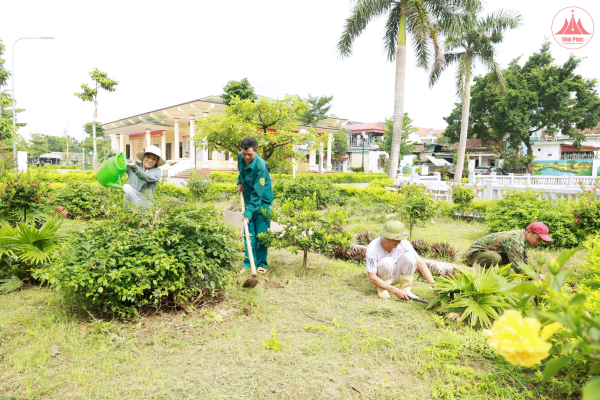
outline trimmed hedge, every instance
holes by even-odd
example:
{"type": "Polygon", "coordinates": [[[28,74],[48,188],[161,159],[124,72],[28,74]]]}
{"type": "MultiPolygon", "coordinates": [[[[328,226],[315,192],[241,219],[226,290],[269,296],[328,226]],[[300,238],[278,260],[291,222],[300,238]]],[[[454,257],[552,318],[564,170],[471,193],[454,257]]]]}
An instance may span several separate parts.
{"type": "MultiPolygon", "coordinates": [[[[327,174],[305,173],[297,173],[297,178],[306,176],[310,176],[314,179],[321,179],[326,180],[332,183],[369,183],[377,180],[388,179],[386,173],[341,173],[327,174]]],[[[210,178],[212,182],[229,183],[237,183],[237,172],[233,171],[215,171],[210,173],[210,178]]],[[[293,176],[290,174],[271,174],[272,179],[276,181],[283,181],[292,180],[293,176]]]]}

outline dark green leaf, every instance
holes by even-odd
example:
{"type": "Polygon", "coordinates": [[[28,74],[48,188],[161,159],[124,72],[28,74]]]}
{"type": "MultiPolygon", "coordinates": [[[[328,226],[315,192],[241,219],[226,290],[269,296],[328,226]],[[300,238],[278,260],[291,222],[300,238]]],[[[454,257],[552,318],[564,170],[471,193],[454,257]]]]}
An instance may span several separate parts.
{"type": "Polygon", "coordinates": [[[556,375],[559,371],[571,361],[572,357],[567,355],[566,357],[562,357],[556,358],[547,363],[544,372],[543,376],[543,380],[546,382],[556,375]]]}

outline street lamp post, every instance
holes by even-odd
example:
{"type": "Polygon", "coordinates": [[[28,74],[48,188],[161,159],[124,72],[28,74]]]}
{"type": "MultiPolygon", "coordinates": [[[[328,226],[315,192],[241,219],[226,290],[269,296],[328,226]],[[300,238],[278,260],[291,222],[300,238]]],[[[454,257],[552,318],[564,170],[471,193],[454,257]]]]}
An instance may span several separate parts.
{"type": "Polygon", "coordinates": [[[368,137],[368,135],[363,131],[361,135],[362,149],[362,172],[365,172],[364,165],[364,147],[365,141],[368,137]]]}
{"type": "MultiPolygon", "coordinates": [[[[16,43],[20,40],[27,39],[54,39],[54,37],[39,36],[41,37],[30,37],[20,38],[16,40],[13,44],[12,49],[12,72],[11,70],[12,78],[12,97],[13,101],[12,110],[12,114],[13,130],[15,137],[16,135],[16,112],[15,114],[16,106],[15,81],[15,58],[14,51],[16,43]]],[[[16,157],[16,137],[13,138],[13,157],[17,158],[16,157]]],[[[17,167],[15,164],[15,172],[17,171],[17,167]]]]}

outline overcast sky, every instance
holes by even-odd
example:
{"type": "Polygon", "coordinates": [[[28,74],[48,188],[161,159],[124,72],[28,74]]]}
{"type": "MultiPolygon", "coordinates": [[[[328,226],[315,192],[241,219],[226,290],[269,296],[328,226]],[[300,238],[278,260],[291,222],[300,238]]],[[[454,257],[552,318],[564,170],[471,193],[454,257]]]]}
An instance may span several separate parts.
{"type": "MultiPolygon", "coordinates": [[[[4,1],[0,18],[0,38],[6,46],[7,69],[11,68],[13,43],[17,38],[33,36],[54,36],[55,40],[20,40],[15,48],[16,94],[19,105],[27,110],[18,118],[29,125],[20,131],[27,136],[31,131],[60,136],[68,123],[69,134],[83,138],[81,126],[93,118],[93,103],[84,103],[73,95],[82,83],[90,81],[88,73],[97,67],[119,82],[116,92],[99,94],[98,120],[106,122],[220,93],[227,81],[248,78],[258,94],[276,98],[287,94],[334,95],[332,112],[339,117],[362,122],[382,121],[393,114],[395,64],[387,61],[382,44],[384,18],[373,21],[355,44],[353,56],[343,60],[337,54],[336,45],[352,6],[349,0],[307,0],[296,2],[278,0],[178,1],[129,0],[93,2],[85,0],[69,1],[4,1]]],[[[595,35],[589,45],[577,50],[567,50],[552,40],[551,23],[556,13],[564,7],[579,6],[587,10],[596,21],[600,21],[600,4],[597,0],[577,1],[502,0],[486,2],[485,13],[501,8],[519,11],[523,18],[523,26],[506,34],[506,40],[498,48],[498,62],[504,67],[519,54],[527,57],[539,49],[545,37],[550,37],[552,53],[557,62],[563,63],[571,52],[585,59],[577,72],[588,78],[598,77],[600,35],[595,35]]],[[[412,47],[408,47],[405,108],[417,126],[441,129],[446,127],[443,117],[449,115],[456,100],[454,76],[456,66],[450,67],[435,87],[429,88],[426,72],[416,67],[412,47]]],[[[475,69],[476,75],[486,72],[479,64],[475,69]]]]}

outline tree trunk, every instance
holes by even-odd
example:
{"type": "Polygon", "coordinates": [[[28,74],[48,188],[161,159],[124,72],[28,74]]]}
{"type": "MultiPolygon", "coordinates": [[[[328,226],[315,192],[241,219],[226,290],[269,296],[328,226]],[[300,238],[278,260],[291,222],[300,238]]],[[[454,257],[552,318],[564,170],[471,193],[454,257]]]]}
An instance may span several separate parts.
{"type": "Polygon", "coordinates": [[[97,160],[97,154],[96,133],[96,124],[97,112],[98,104],[97,100],[94,100],[95,108],[94,116],[93,121],[92,127],[93,139],[93,156],[92,163],[94,172],[96,172],[98,167],[97,160]]]}
{"type": "Polygon", "coordinates": [[[303,267],[306,268],[307,266],[307,259],[308,249],[304,249],[304,250],[303,267]]]}
{"type": "Polygon", "coordinates": [[[533,152],[531,142],[529,138],[529,137],[523,140],[523,141],[526,146],[527,150],[528,161],[527,162],[527,171],[530,175],[534,175],[533,164],[533,152]]]}
{"type": "Polygon", "coordinates": [[[462,110],[461,127],[459,146],[456,169],[455,170],[454,180],[459,183],[462,181],[462,177],[464,166],[468,128],[469,119],[470,97],[470,73],[465,78],[465,86],[463,96],[462,110]]]}
{"type": "Polygon", "coordinates": [[[404,96],[405,84],[406,62],[406,16],[401,16],[398,38],[398,43],[396,57],[395,95],[392,139],[390,157],[387,174],[389,179],[396,179],[400,158],[400,148],[402,137],[402,133],[404,109],[404,96]]]}

